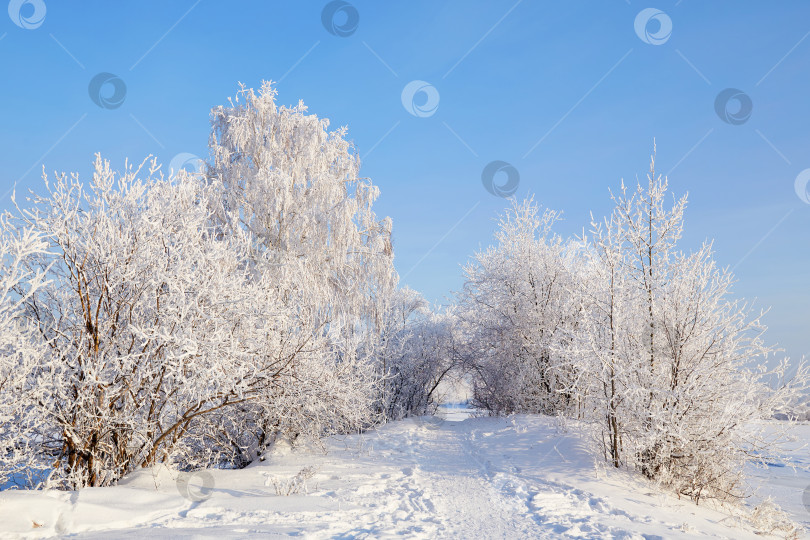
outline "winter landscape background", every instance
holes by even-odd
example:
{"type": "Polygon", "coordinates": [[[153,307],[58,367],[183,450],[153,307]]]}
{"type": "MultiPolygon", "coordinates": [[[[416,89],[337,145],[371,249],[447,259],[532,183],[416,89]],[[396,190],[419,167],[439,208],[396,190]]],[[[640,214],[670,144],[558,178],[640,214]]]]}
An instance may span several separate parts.
{"type": "Polygon", "coordinates": [[[3,177],[0,403],[0,534],[20,536],[256,535],[470,537],[803,537],[810,526],[808,352],[810,166],[807,156],[808,8],[802,2],[709,4],[681,0],[651,7],[631,1],[603,3],[499,2],[213,2],[62,5],[45,0],[11,0],[0,33],[5,162],[3,177]]]}

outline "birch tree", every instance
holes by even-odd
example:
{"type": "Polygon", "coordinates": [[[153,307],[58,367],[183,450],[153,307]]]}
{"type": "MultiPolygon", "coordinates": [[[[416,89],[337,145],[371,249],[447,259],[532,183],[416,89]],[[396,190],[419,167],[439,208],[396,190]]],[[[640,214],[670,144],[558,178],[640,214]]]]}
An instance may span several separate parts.
{"type": "Polygon", "coordinates": [[[272,83],[266,81],[258,92],[243,86],[228,105],[212,110],[211,154],[206,171],[207,181],[221,188],[212,208],[223,235],[245,235],[252,247],[252,265],[270,280],[277,296],[286,308],[306,313],[316,331],[312,339],[323,344],[318,353],[336,370],[354,363],[378,374],[378,381],[370,384],[380,391],[379,379],[386,371],[379,366],[387,306],[396,292],[397,276],[393,267],[390,218],[378,219],[371,208],[380,191],[367,179],[359,176],[360,160],[346,136],[346,127],[329,131],[329,121],[308,113],[302,101],[291,107],[278,105],[272,83]]]}

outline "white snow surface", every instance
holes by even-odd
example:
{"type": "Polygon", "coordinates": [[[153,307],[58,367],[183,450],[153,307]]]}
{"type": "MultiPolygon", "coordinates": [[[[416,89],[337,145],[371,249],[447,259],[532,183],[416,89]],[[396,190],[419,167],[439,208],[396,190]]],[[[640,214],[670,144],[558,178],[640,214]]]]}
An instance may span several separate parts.
{"type": "MultiPolygon", "coordinates": [[[[735,511],[675,498],[629,472],[598,467],[574,429],[561,430],[553,419],[540,416],[516,416],[508,418],[465,418],[466,412],[450,409],[441,416],[392,422],[368,434],[327,439],[324,449],[277,447],[262,460],[243,470],[213,470],[190,476],[163,468],[143,469],[114,487],[85,489],[75,492],[45,491],[0,491],[0,538],[66,536],[81,538],[237,538],[302,536],[308,538],[615,538],[638,539],[675,538],[763,538],[735,511]],[[299,493],[278,496],[276,486],[284,487],[306,466],[316,471],[299,493]]],[[[810,509],[804,508],[801,495],[810,482],[810,474],[785,467],[772,467],[754,472],[754,477],[796,521],[810,528],[810,509]]],[[[810,461],[805,449],[796,452],[797,463],[810,461]]],[[[810,440],[810,425],[800,426],[801,434],[810,440]]]]}

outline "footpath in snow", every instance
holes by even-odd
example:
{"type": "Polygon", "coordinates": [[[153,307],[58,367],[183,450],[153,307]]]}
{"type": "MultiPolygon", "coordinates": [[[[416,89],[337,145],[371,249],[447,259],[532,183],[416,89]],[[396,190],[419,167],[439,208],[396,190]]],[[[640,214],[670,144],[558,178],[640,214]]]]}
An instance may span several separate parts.
{"type": "MultiPolygon", "coordinates": [[[[452,412],[445,418],[411,419],[390,424],[365,435],[328,439],[325,452],[281,447],[244,470],[213,470],[189,476],[164,469],[143,470],[114,487],[85,489],[78,492],[0,492],[0,537],[44,537],[69,534],[79,538],[240,538],[276,536],[305,536],[309,538],[563,538],[762,538],[736,517],[662,493],[627,472],[597,468],[576,434],[559,432],[552,419],[533,416],[455,419],[452,412]]],[[[777,470],[772,491],[786,500],[794,519],[810,527],[810,514],[801,503],[803,484],[810,484],[810,476],[783,468],[777,470]]]]}

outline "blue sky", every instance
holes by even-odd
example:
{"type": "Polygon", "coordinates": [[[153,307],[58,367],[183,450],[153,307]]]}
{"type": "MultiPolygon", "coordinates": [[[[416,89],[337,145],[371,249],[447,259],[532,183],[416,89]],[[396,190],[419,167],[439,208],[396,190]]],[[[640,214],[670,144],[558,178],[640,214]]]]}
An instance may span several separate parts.
{"type": "Polygon", "coordinates": [[[394,219],[396,264],[404,283],[440,303],[461,286],[461,264],[491,240],[496,217],[509,203],[482,186],[482,169],[493,160],[509,162],[519,174],[518,198],[532,193],[542,205],[564,211],[560,234],[575,234],[588,224],[590,212],[600,217],[610,210],[609,189],[644,174],[655,137],[660,171],[668,174],[674,194],[689,193],[684,249],[714,238],[719,263],[735,268],[737,295],[770,307],[768,336],[794,357],[810,353],[810,245],[810,206],[796,193],[795,178],[810,165],[810,4],[801,1],[759,2],[605,0],[601,2],[358,0],[338,7],[329,29],[322,22],[326,1],[282,1],[60,2],[53,0],[13,0],[0,26],[2,190],[39,188],[41,167],[86,173],[96,151],[117,164],[154,154],[167,165],[180,152],[205,156],[209,129],[208,111],[235,93],[238,81],[256,87],[264,79],[276,80],[281,103],[305,102],[314,113],[346,126],[363,159],[362,172],[382,189],[376,212],[394,219]],[[101,72],[115,74],[127,87],[121,105],[103,109],[90,99],[87,85],[101,72]],[[750,116],[734,98],[717,114],[715,100],[727,88],[738,89],[751,105],[750,116]],[[427,93],[419,92],[403,106],[402,92],[411,81],[424,81],[437,107],[425,103],[427,93]]]}

